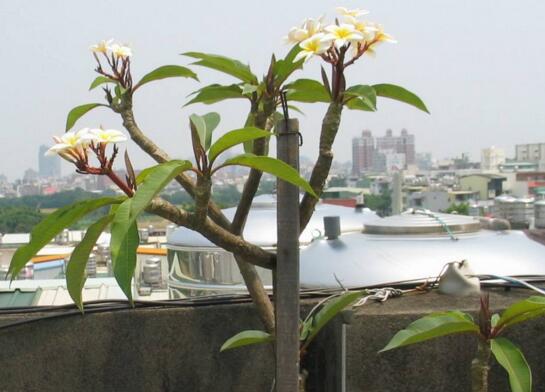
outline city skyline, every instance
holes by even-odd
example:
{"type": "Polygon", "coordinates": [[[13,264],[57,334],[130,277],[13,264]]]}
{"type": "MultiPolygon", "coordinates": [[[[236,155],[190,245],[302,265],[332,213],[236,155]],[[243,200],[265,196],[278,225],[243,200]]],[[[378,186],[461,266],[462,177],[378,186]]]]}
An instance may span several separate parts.
{"type": "MultiPolygon", "coordinates": [[[[37,167],[36,147],[42,144],[50,144],[52,135],[62,133],[68,111],[73,107],[88,102],[101,102],[103,93],[86,89],[95,76],[89,46],[101,39],[113,37],[134,47],[134,73],[140,76],[159,65],[191,63],[178,53],[191,50],[222,54],[248,62],[256,74],[262,75],[273,50],[280,57],[289,49],[281,40],[287,31],[306,17],[325,13],[332,18],[335,5],[370,9],[369,19],[382,22],[400,43],[380,47],[375,58],[367,59],[349,72],[349,84],[390,82],[405,86],[421,96],[431,110],[430,116],[386,99],[379,99],[377,113],[346,111],[334,150],[338,159],[350,154],[352,139],[364,129],[410,129],[419,141],[418,152],[429,151],[438,159],[466,152],[476,160],[482,148],[493,145],[503,148],[509,157],[515,144],[542,142],[545,114],[541,107],[545,97],[545,60],[541,54],[544,43],[519,37],[538,37],[545,33],[540,17],[545,11],[545,3],[528,0],[522,8],[514,1],[446,1],[439,4],[430,0],[410,4],[401,0],[331,3],[324,0],[313,2],[310,10],[307,3],[247,4],[209,2],[170,4],[157,10],[153,18],[146,17],[144,2],[120,2],[67,3],[60,1],[25,3],[5,3],[0,11],[1,28],[6,40],[0,51],[4,59],[3,74],[15,76],[1,79],[0,113],[3,119],[0,134],[0,172],[12,178],[21,177],[26,167],[37,167]],[[268,15],[269,22],[264,28],[261,20],[251,15],[268,15]],[[505,20],[511,20],[509,34],[505,33],[505,20]],[[104,15],[126,15],[114,21],[104,15]],[[202,18],[197,16],[210,9],[216,10],[202,18]],[[236,37],[246,37],[240,45],[236,37]],[[460,31],[474,31],[464,35],[460,31]]],[[[188,80],[164,81],[144,88],[135,99],[136,114],[143,129],[175,158],[191,156],[187,123],[190,113],[219,112],[222,117],[219,132],[240,127],[248,107],[240,102],[182,108],[190,92],[204,84],[233,82],[231,78],[193,66],[203,84],[188,80]]],[[[325,105],[301,105],[307,116],[298,115],[305,140],[301,153],[313,158],[317,152],[316,133],[325,110],[325,105]]],[[[102,125],[122,129],[120,119],[102,108],[79,120],[77,127],[102,125]]],[[[129,142],[128,147],[136,167],[144,167],[154,163],[129,142]]],[[[319,63],[311,60],[296,77],[319,79],[319,63]]]]}

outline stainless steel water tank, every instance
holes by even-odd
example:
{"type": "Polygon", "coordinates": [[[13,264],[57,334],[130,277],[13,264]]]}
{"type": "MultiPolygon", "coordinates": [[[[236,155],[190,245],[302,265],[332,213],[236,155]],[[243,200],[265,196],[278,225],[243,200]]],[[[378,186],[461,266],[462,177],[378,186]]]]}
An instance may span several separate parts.
{"type": "Polygon", "coordinates": [[[536,228],[545,228],[545,200],[539,200],[534,203],[534,207],[535,225],[536,228]]]}

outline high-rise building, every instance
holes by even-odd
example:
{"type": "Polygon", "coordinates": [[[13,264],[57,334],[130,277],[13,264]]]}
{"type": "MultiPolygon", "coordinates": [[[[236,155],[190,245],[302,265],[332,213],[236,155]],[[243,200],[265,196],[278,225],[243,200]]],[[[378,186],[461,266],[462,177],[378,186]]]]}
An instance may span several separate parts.
{"type": "Polygon", "coordinates": [[[506,159],[504,150],[493,146],[492,147],[483,149],[481,151],[481,171],[494,171],[498,170],[498,166],[505,163],[506,159]]]}
{"type": "Polygon", "coordinates": [[[375,144],[374,139],[370,130],[364,130],[361,137],[353,138],[352,143],[352,154],[353,160],[352,174],[357,175],[363,172],[373,170],[373,165],[375,148],[375,144]]]}
{"type": "Polygon", "coordinates": [[[402,130],[400,136],[394,136],[392,130],[388,129],[385,136],[374,138],[370,130],[364,130],[361,137],[354,138],[352,142],[352,150],[353,164],[352,171],[354,175],[358,175],[366,171],[388,171],[394,168],[397,170],[405,169],[410,165],[415,165],[416,161],[415,146],[415,137],[405,129],[402,130]]]}
{"type": "Polygon", "coordinates": [[[385,150],[392,150],[398,153],[405,154],[405,161],[406,165],[414,165],[416,162],[415,143],[415,139],[414,135],[408,133],[407,129],[401,129],[401,136],[393,136],[392,130],[388,129],[385,136],[379,137],[376,138],[376,147],[378,151],[385,150]]]}
{"type": "Polygon", "coordinates": [[[49,148],[45,145],[41,145],[39,149],[39,155],[38,159],[39,165],[39,176],[43,178],[53,178],[60,177],[61,173],[61,160],[56,156],[46,156],[45,154],[49,148]]]}
{"type": "Polygon", "coordinates": [[[521,162],[528,162],[537,163],[539,167],[539,170],[545,170],[545,143],[534,143],[532,144],[524,144],[516,145],[516,161],[521,162]]]}

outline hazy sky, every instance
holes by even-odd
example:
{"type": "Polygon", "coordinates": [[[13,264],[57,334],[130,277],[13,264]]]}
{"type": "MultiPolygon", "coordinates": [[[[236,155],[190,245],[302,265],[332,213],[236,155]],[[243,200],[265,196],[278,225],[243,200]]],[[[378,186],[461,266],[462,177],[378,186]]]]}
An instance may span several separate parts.
{"type": "MultiPolygon", "coordinates": [[[[88,92],[87,88],[94,77],[94,61],[87,48],[98,40],[112,37],[132,46],[135,79],[157,66],[168,64],[187,64],[191,61],[178,53],[192,50],[226,55],[248,62],[258,76],[264,73],[272,51],[281,56],[288,50],[281,38],[291,26],[298,24],[306,17],[315,17],[325,13],[331,21],[337,5],[370,9],[368,19],[381,23],[400,43],[380,47],[376,57],[359,62],[349,71],[347,85],[386,82],[402,85],[421,95],[432,112],[431,116],[401,104],[380,100],[377,113],[346,111],[335,146],[336,160],[351,160],[351,139],[367,127],[380,136],[389,127],[397,134],[403,126],[416,135],[417,152],[431,151],[435,157],[454,156],[466,151],[478,159],[480,148],[495,145],[505,148],[508,155],[513,155],[515,143],[545,142],[545,2],[541,0],[380,0],[335,2],[322,0],[231,1],[209,0],[189,1],[16,1],[0,0],[1,61],[0,98],[0,172],[12,178],[20,176],[27,167],[37,168],[38,145],[50,142],[51,135],[63,133],[67,112],[75,105],[103,100],[101,90],[88,92]]],[[[221,131],[242,126],[247,109],[244,102],[182,108],[187,94],[202,86],[193,80],[172,79],[145,86],[135,96],[135,113],[141,127],[174,157],[188,157],[191,153],[187,123],[190,113],[218,112],[222,115],[221,131]]],[[[317,148],[317,135],[326,104],[302,105],[306,115],[299,120],[306,141],[301,153],[314,158],[317,148]]],[[[121,121],[106,109],[99,109],[77,122],[79,127],[100,125],[121,129],[121,121]]],[[[194,67],[203,83],[228,83],[233,79],[194,67]]],[[[130,143],[129,149],[138,168],[152,163],[130,143]]],[[[318,60],[313,60],[298,77],[319,78],[318,60]]]]}

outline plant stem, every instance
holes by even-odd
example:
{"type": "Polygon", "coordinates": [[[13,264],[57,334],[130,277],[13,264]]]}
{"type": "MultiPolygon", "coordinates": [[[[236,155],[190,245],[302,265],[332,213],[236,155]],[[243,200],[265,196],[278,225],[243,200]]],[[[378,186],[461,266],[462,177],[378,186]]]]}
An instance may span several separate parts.
{"type": "Polygon", "coordinates": [[[488,392],[488,376],[490,368],[489,364],[491,352],[490,345],[489,341],[480,338],[478,344],[477,355],[473,360],[471,365],[472,385],[472,392],[488,392]]]}
{"type": "Polygon", "coordinates": [[[128,187],[128,185],[124,182],[117,176],[113,170],[109,170],[109,171],[107,175],[124,193],[128,195],[126,196],[132,197],[134,193],[134,191],[128,187]]]}
{"type": "MultiPolygon", "coordinates": [[[[333,157],[332,146],[339,128],[342,110],[342,103],[335,102],[331,102],[329,106],[326,114],[322,122],[319,147],[319,155],[312,172],[311,177],[309,182],[312,188],[319,197],[323,190],[332,163],[333,157]]],[[[314,208],[318,201],[315,197],[306,192],[300,204],[300,231],[302,232],[308,223],[314,211],[314,208]]]]}

